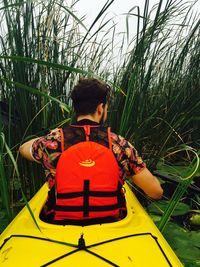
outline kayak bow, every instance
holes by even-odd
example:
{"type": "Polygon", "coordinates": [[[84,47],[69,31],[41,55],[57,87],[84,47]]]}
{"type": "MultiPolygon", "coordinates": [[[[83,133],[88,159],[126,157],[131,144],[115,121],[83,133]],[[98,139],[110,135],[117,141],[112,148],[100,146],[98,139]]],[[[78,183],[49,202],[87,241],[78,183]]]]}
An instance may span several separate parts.
{"type": "Polygon", "coordinates": [[[44,202],[45,204],[48,188],[46,183],[31,200],[29,204],[33,212],[39,228],[37,228],[27,208],[23,208],[22,210],[0,236],[0,266],[4,267],[23,266],[36,267],[53,266],[57,267],[86,266],[105,267],[114,266],[127,267],[131,266],[138,267],[184,267],[155,225],[149,217],[126,183],[125,185],[125,194],[127,205],[127,216],[120,221],[116,222],[91,225],[87,226],[64,225],[58,225],[42,222],[39,217],[44,202]]]}

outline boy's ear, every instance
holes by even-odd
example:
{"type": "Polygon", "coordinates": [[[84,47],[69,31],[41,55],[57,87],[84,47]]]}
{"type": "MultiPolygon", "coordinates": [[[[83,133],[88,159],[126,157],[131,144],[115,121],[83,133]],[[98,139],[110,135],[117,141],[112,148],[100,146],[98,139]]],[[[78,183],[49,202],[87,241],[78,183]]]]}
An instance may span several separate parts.
{"type": "Polygon", "coordinates": [[[101,115],[103,111],[104,105],[105,104],[101,103],[99,105],[98,103],[97,110],[96,108],[97,113],[101,115]]]}

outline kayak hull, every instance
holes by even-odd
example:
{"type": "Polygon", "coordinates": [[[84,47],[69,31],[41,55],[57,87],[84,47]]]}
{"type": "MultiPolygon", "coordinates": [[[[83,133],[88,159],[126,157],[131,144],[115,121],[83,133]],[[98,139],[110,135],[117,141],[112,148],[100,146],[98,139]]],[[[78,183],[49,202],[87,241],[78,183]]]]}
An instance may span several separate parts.
{"type": "Polygon", "coordinates": [[[85,226],[65,225],[56,225],[43,222],[38,218],[44,203],[45,203],[48,189],[46,183],[32,199],[29,203],[36,221],[35,223],[26,207],[20,212],[0,236],[0,266],[4,267],[23,266],[41,266],[70,267],[74,266],[78,267],[91,266],[99,267],[114,266],[127,267],[131,266],[140,267],[167,267],[171,266],[175,267],[179,267],[183,266],[173,251],[157,228],[138,201],[127,185],[125,185],[125,194],[127,205],[127,215],[123,220],[116,222],[85,226]]]}

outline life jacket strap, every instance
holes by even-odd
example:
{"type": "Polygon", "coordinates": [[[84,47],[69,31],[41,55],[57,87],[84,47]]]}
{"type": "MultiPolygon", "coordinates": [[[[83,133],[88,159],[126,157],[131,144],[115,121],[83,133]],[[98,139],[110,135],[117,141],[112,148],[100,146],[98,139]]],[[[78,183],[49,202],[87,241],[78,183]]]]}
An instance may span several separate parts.
{"type": "Polygon", "coordinates": [[[83,194],[84,192],[83,199],[83,217],[88,217],[89,215],[89,199],[90,181],[88,180],[84,180],[84,187],[83,192],[84,190],[83,194]]]}
{"type": "MultiPolygon", "coordinates": [[[[112,210],[119,209],[119,205],[118,204],[114,204],[112,205],[96,206],[90,206],[86,209],[88,209],[88,211],[96,212],[103,211],[107,211],[112,210]]],[[[56,205],[55,208],[56,211],[68,211],[72,212],[85,211],[84,206],[70,206],[64,205],[66,206],[56,205]]],[[[85,217],[88,215],[84,216],[85,217]]]]}
{"type": "Polygon", "coordinates": [[[112,210],[119,209],[119,202],[116,204],[100,206],[90,206],[89,203],[89,199],[91,196],[98,197],[114,197],[118,196],[119,192],[119,191],[108,192],[94,191],[90,191],[90,180],[84,180],[83,192],[63,193],[58,193],[57,196],[58,199],[67,199],[79,197],[83,197],[83,205],[81,206],[71,206],[63,205],[65,206],[60,205],[56,205],[55,208],[56,211],[66,211],[75,212],[82,211],[83,213],[83,217],[88,217],[90,211],[97,211],[95,212],[102,211],[107,211],[112,210]]]}
{"type": "MultiPolygon", "coordinates": [[[[100,197],[114,197],[118,195],[118,191],[111,191],[107,192],[97,191],[89,191],[89,196],[100,197]]],[[[74,192],[72,193],[57,193],[57,199],[67,199],[81,197],[84,195],[84,192],[74,192]]]]}

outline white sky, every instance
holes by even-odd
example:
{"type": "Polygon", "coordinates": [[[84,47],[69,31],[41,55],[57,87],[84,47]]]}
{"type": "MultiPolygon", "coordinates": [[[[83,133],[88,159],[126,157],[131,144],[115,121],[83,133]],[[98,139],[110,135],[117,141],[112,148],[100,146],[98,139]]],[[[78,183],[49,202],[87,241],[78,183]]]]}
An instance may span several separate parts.
{"type": "MultiPolygon", "coordinates": [[[[87,20],[89,21],[91,20],[92,22],[92,17],[95,18],[98,13],[106,2],[106,0],[79,0],[79,1],[76,5],[76,7],[79,7],[78,13],[82,15],[87,14],[87,20]]],[[[127,13],[129,10],[135,6],[139,6],[141,9],[144,5],[145,0],[115,0],[111,5],[108,10],[107,12],[108,12],[112,15],[117,15],[121,16],[123,13],[127,13]]],[[[156,0],[150,0],[150,7],[151,7],[159,1],[156,0]]]]}
{"type": "MultiPolygon", "coordinates": [[[[123,37],[122,33],[127,33],[126,20],[126,14],[136,6],[139,6],[140,10],[140,15],[143,15],[144,6],[146,1],[144,0],[115,0],[107,10],[101,18],[98,23],[96,23],[91,33],[93,33],[98,29],[99,25],[103,20],[103,24],[104,23],[111,18],[113,18],[113,22],[117,23],[115,33],[115,53],[114,57],[118,58],[118,49],[121,45],[121,41],[123,37]]],[[[80,18],[86,16],[85,20],[83,22],[88,29],[103,7],[108,0],[78,0],[73,9],[76,10],[77,17],[80,18]]],[[[135,36],[137,31],[137,16],[129,16],[129,36],[128,34],[129,40],[124,40],[130,42],[131,38],[135,36]]],[[[192,3],[196,2],[193,9],[194,13],[200,13],[200,0],[171,0],[174,2],[183,4],[188,3],[192,3]]],[[[149,12],[152,8],[152,7],[160,2],[159,0],[149,0],[149,12]]],[[[181,23],[183,19],[177,21],[174,17],[173,24],[181,23]]],[[[170,0],[163,0],[162,8],[164,8],[166,4],[170,0]]],[[[107,33],[106,27],[109,25],[114,25],[110,22],[104,29],[107,33]]],[[[137,10],[135,9],[131,12],[137,14],[137,10]]],[[[107,36],[108,38],[112,38],[112,36],[107,36]]],[[[155,15],[155,12],[152,14],[155,15]]]]}
{"type": "MultiPolygon", "coordinates": [[[[112,18],[113,23],[117,24],[115,28],[116,30],[116,34],[127,32],[127,28],[126,23],[127,17],[126,15],[131,9],[133,13],[137,14],[137,9],[133,9],[133,7],[139,6],[140,10],[140,15],[143,15],[144,6],[146,1],[144,0],[115,0],[100,19],[95,25],[92,32],[96,31],[103,20],[103,24],[104,23],[111,18],[112,18]]],[[[75,5],[74,10],[76,10],[77,17],[80,18],[86,16],[83,22],[87,29],[91,26],[92,23],[99,13],[102,8],[108,0],[78,0],[75,5]]],[[[128,16],[129,30],[129,36],[135,36],[136,32],[137,22],[137,16],[128,16]]],[[[200,13],[200,0],[172,0],[170,1],[183,4],[188,3],[192,3],[196,2],[193,8],[194,13],[200,13]]],[[[160,2],[159,0],[149,0],[149,12],[152,8],[152,7],[160,2]]],[[[174,24],[183,22],[181,17],[177,20],[172,21],[174,24]]],[[[170,0],[163,0],[162,7],[163,9],[168,1],[170,0]]],[[[103,29],[109,29],[110,26],[113,25],[110,21],[107,26],[103,29]]],[[[155,15],[155,11],[153,14],[155,15]]]]}
{"type": "MultiPolygon", "coordinates": [[[[141,14],[142,14],[144,8],[145,0],[115,0],[107,10],[108,16],[109,17],[107,18],[112,17],[117,15],[118,18],[121,22],[125,18],[124,14],[129,12],[134,6],[139,6],[141,14]]],[[[81,16],[86,15],[86,26],[90,26],[90,25],[96,17],[101,9],[107,1],[105,0],[79,0],[76,5],[76,8],[78,13],[77,14],[81,16]]],[[[156,4],[160,1],[158,0],[149,0],[149,10],[156,4]]],[[[195,3],[194,10],[196,11],[200,11],[200,0],[196,0],[196,4],[195,3]]],[[[195,0],[174,0],[174,1],[186,3],[187,2],[194,2],[195,0]]],[[[167,0],[163,0],[163,6],[166,4],[167,0]]]]}

